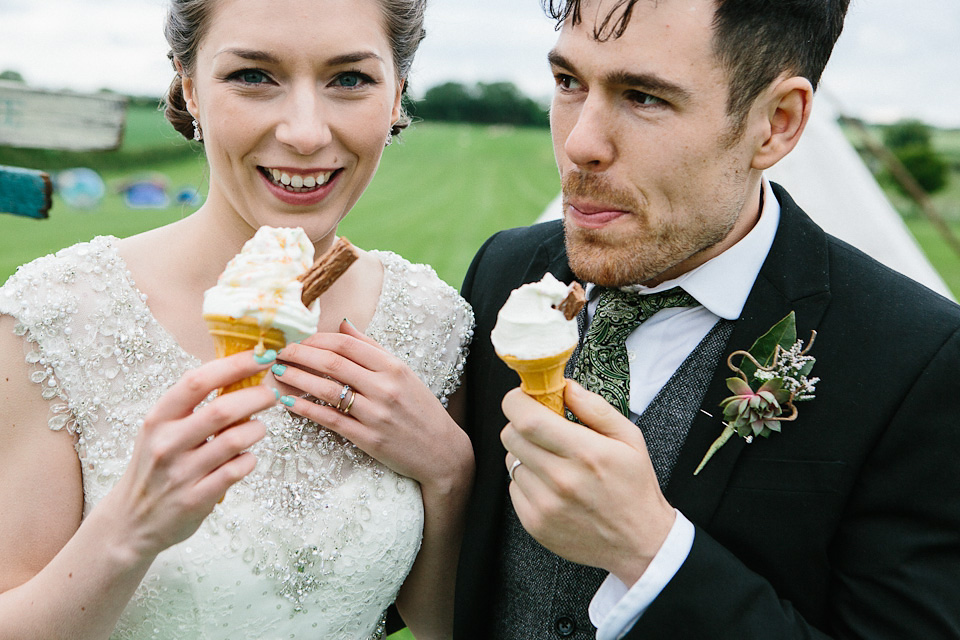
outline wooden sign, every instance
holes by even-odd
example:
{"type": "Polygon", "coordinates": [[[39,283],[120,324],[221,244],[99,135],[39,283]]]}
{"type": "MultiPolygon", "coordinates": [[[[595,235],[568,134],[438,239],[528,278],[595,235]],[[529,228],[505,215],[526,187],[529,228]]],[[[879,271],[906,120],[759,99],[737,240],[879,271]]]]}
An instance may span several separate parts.
{"type": "Polygon", "coordinates": [[[0,146],[79,151],[118,149],[122,141],[126,110],[126,97],[107,93],[87,94],[31,88],[19,83],[0,81],[0,146]]]}
{"type": "Polygon", "coordinates": [[[48,174],[40,171],[6,166],[0,166],[0,212],[36,218],[47,218],[51,206],[52,184],[48,174]]]}

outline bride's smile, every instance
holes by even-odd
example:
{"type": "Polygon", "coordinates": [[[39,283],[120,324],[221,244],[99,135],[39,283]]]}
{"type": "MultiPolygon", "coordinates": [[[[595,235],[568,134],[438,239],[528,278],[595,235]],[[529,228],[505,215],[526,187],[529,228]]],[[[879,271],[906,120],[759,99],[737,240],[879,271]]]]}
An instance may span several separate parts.
{"type": "Polygon", "coordinates": [[[255,0],[222,0],[214,5],[209,29],[198,52],[193,69],[183,78],[187,106],[200,124],[212,176],[207,203],[220,216],[238,216],[255,228],[262,224],[303,227],[314,242],[321,241],[351,209],[373,177],[393,123],[399,119],[402,82],[398,77],[388,36],[382,27],[382,11],[378,0],[282,0],[266,3],[255,0]]]}

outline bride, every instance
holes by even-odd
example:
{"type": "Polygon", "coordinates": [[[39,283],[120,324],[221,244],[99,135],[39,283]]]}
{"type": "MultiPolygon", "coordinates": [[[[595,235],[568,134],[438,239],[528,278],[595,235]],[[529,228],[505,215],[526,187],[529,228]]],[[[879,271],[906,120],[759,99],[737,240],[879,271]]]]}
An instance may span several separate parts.
{"type": "Polygon", "coordinates": [[[368,251],[319,299],[322,311],[316,335],[281,351],[275,362],[245,353],[217,360],[201,314],[202,297],[231,258],[261,225],[304,228],[319,255],[334,243],[338,226],[375,174],[385,144],[408,123],[401,106],[404,84],[423,31],[424,0],[174,0],[165,29],[176,71],[165,111],[179,133],[202,141],[209,164],[209,197],[197,212],[173,224],[124,240],[103,236],[25,265],[0,291],[0,638],[368,638],[383,635],[384,613],[392,602],[418,639],[450,636],[454,571],[474,462],[469,441],[443,406],[456,388],[472,329],[472,311],[432,270],[388,252],[368,251]],[[216,388],[269,368],[268,383],[217,398],[216,388]]]}

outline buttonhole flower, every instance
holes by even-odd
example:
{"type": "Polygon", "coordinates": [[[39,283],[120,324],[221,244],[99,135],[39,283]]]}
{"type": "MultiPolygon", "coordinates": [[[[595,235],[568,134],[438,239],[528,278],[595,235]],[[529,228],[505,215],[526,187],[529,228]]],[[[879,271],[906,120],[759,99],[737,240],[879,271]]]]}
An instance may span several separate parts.
{"type": "Polygon", "coordinates": [[[812,399],[819,379],[809,377],[816,359],[808,355],[817,334],[812,330],[809,342],[805,348],[802,341],[797,340],[795,314],[791,312],[754,343],[748,351],[736,350],[727,359],[727,365],[736,375],[727,379],[726,384],[732,395],[721,401],[724,429],[707,451],[694,473],[698,475],[710,459],[735,433],[751,444],[757,436],[767,438],[772,432],[781,432],[781,423],[796,420],[798,413],[794,403],[812,399]],[[734,359],[740,357],[739,364],[734,364],[734,359]]]}

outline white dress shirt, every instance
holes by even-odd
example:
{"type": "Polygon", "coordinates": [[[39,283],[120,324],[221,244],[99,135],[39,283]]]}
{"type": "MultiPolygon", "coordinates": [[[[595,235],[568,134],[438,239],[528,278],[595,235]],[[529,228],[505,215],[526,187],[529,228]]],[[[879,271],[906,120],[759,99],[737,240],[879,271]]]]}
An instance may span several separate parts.
{"type": "MultiPolygon", "coordinates": [[[[635,421],[677,369],[712,328],[719,318],[734,320],[738,318],[772,244],[779,223],[780,206],[764,176],[762,180],[763,205],[759,221],[738,243],[702,265],[676,278],[653,287],[634,285],[625,289],[647,295],[679,286],[696,299],[701,306],[663,309],[641,324],[626,340],[630,367],[630,418],[635,421]]],[[[590,621],[597,627],[597,640],[617,640],[627,633],[676,573],[689,554],[694,538],[694,527],[678,510],[676,520],[664,543],[645,572],[630,588],[610,573],[589,604],[590,621]]],[[[587,284],[588,317],[592,317],[598,302],[592,284],[587,284]]]]}

